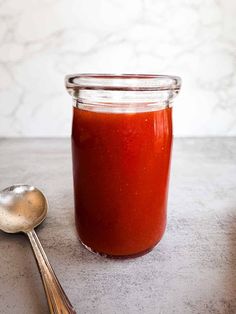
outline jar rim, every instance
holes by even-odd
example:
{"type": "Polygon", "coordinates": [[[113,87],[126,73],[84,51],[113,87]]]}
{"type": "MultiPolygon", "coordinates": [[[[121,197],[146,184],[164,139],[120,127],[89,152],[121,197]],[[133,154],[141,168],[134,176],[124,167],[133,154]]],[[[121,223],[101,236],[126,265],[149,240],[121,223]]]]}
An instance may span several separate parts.
{"type": "Polygon", "coordinates": [[[144,74],[116,74],[94,73],[80,73],[78,74],[70,74],[65,77],[65,85],[68,90],[78,90],[82,89],[95,90],[105,90],[128,91],[159,91],[172,90],[176,92],[180,91],[181,83],[181,78],[177,76],[170,75],[144,74]]]}

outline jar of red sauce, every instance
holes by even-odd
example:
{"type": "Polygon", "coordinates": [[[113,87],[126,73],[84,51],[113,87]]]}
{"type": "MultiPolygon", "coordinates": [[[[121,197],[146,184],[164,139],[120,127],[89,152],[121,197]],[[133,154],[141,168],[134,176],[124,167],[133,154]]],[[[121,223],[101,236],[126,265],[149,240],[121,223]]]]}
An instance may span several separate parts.
{"type": "Polygon", "coordinates": [[[166,225],[166,214],[172,140],[172,113],[171,102],[180,90],[181,81],[179,77],[159,75],[139,75],[79,74],[66,76],[66,88],[74,100],[72,135],[72,146],[75,210],[75,221],[79,237],[83,245],[91,251],[107,256],[116,258],[139,256],[151,250],[162,238],[166,225]]]}

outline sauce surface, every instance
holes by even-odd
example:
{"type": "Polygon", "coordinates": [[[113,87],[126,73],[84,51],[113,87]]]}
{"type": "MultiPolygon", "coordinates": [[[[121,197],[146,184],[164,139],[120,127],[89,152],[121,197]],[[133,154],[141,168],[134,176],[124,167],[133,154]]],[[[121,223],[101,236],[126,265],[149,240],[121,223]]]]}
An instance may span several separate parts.
{"type": "Polygon", "coordinates": [[[80,239],[83,243],[94,251],[113,256],[125,256],[141,254],[155,246],[161,238],[165,229],[170,160],[172,141],[172,108],[152,112],[120,113],[95,112],[74,108],[72,134],[73,171],[74,179],[75,211],[76,225],[80,239]]]}

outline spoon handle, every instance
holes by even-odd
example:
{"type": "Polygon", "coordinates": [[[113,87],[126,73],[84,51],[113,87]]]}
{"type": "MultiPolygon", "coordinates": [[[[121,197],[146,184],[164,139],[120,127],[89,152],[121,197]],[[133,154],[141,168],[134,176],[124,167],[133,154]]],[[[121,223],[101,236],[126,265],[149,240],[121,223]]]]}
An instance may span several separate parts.
{"type": "Polygon", "coordinates": [[[71,304],[68,298],[62,288],[50,264],[36,233],[33,229],[32,231],[27,232],[38,266],[40,272],[44,287],[47,298],[50,311],[51,314],[76,314],[76,313],[71,304]]]}

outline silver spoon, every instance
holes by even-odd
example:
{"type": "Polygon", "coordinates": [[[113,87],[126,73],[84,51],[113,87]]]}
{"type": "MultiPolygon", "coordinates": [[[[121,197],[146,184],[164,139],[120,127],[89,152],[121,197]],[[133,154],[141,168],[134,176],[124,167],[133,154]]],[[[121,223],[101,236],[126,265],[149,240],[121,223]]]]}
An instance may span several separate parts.
{"type": "Polygon", "coordinates": [[[76,313],[61,286],[48,260],[46,255],[34,230],[34,228],[40,224],[46,217],[48,205],[45,197],[42,192],[33,186],[27,185],[14,185],[0,191],[0,230],[10,233],[24,232],[28,236],[36,259],[43,283],[49,306],[50,312],[58,314],[76,313]]]}

